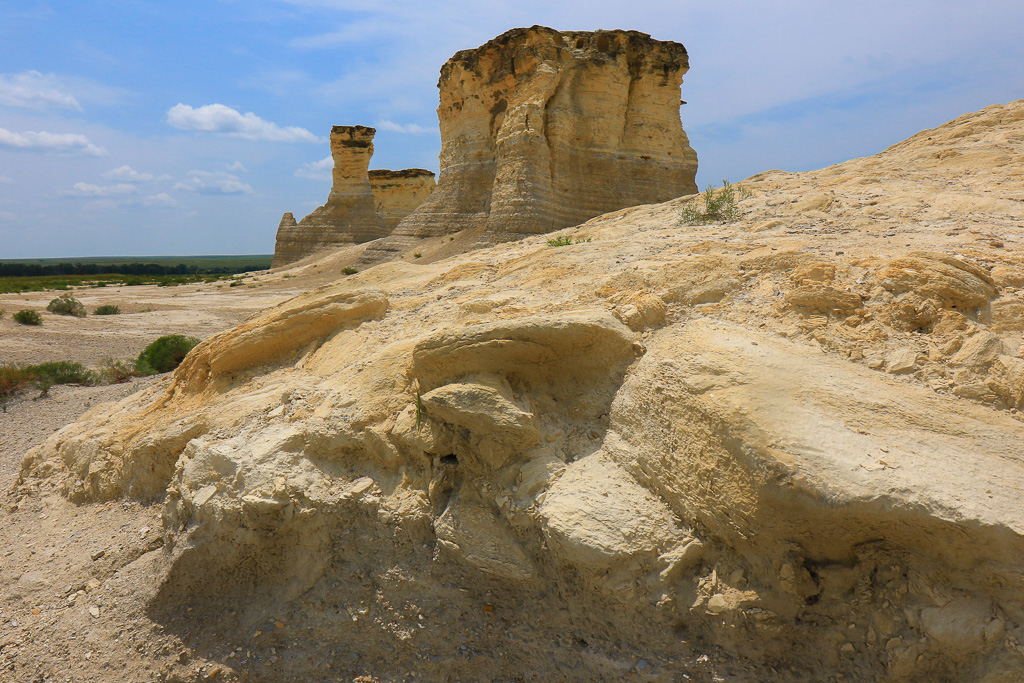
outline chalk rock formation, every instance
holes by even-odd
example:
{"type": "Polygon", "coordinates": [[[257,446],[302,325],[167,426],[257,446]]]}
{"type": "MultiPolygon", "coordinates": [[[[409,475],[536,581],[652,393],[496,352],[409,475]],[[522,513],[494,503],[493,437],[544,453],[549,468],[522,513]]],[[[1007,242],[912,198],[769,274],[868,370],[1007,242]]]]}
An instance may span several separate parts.
{"type": "Polygon", "coordinates": [[[286,213],[278,229],[272,267],[278,267],[320,251],[354,243],[361,243],[387,235],[383,221],[378,214],[368,175],[368,165],[373,153],[373,140],[375,129],[363,126],[333,126],[330,137],[330,148],[334,163],[332,187],[327,201],[296,224],[290,213],[286,213]]]}
{"type": "Polygon", "coordinates": [[[396,171],[388,170],[369,170],[369,179],[378,214],[383,222],[385,231],[389,234],[399,222],[419,206],[431,193],[435,187],[434,173],[424,169],[405,169],[396,171]]]}
{"type": "Polygon", "coordinates": [[[381,258],[422,238],[473,228],[482,230],[485,241],[498,242],[575,225],[595,216],[624,207],[662,201],[695,192],[696,156],[679,121],[680,85],[689,65],[686,50],[681,44],[656,40],[636,31],[563,32],[537,26],[512,30],[476,49],[457,52],[441,69],[439,117],[442,142],[438,190],[396,228],[393,237],[366,254],[368,259],[381,258]]]}
{"type": "Polygon", "coordinates": [[[187,614],[182,633],[220,633],[233,624],[246,648],[268,647],[251,635],[271,614],[285,625],[289,650],[323,654],[286,659],[265,679],[314,680],[324,658],[345,675],[372,669],[382,677],[513,679],[540,666],[539,678],[603,680],[1018,680],[1024,665],[1024,456],[1024,343],[1024,236],[1024,100],[969,115],[873,156],[801,175],[771,171],[747,180],[738,223],[678,227],[682,200],[621,210],[565,232],[591,240],[551,249],[539,238],[498,245],[422,266],[390,262],[301,295],[197,346],[174,374],[141,394],[95,408],[27,455],[20,480],[25,492],[52,482],[75,502],[165,496],[166,573],[153,601],[154,613],[187,614]],[[451,628],[467,641],[465,654],[452,656],[451,628]],[[224,616],[242,604],[256,617],[224,616]]]}

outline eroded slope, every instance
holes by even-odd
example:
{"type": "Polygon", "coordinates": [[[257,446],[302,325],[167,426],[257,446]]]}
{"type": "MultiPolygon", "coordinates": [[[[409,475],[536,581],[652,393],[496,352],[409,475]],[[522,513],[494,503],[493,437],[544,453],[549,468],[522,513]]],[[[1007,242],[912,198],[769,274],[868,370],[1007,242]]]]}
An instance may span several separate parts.
{"type": "MultiPolygon", "coordinates": [[[[54,484],[75,501],[163,497],[167,570],[151,601],[156,619],[229,641],[258,628],[265,613],[287,614],[291,656],[223,662],[258,678],[329,679],[337,673],[516,678],[546,660],[548,677],[675,680],[684,675],[807,680],[822,677],[1003,680],[1024,666],[1022,468],[1024,369],[1020,346],[1024,304],[1024,101],[968,115],[873,156],[802,175],[768,171],[747,181],[741,222],[685,227],[677,219],[682,201],[619,210],[566,232],[592,241],[555,248],[536,237],[425,265],[386,263],[292,300],[202,344],[165,383],[118,403],[97,408],[29,454],[22,475],[24,493],[54,484]]],[[[271,631],[262,647],[287,645],[271,631]]]]}

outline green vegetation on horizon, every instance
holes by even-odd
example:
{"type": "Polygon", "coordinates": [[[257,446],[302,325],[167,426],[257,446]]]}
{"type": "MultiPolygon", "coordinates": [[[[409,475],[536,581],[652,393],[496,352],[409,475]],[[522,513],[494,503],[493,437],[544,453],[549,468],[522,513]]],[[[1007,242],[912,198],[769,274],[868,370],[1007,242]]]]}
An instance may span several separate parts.
{"type": "Polygon", "coordinates": [[[15,293],[31,291],[64,290],[74,287],[96,287],[150,285],[171,286],[201,282],[213,282],[236,274],[269,269],[273,255],[221,256],[108,257],[39,259],[0,259],[0,293],[15,293]]]}
{"type": "Polygon", "coordinates": [[[204,273],[230,268],[237,272],[245,272],[237,269],[244,267],[249,270],[262,270],[270,268],[273,254],[257,254],[255,255],[207,255],[185,256],[126,256],[39,258],[0,259],[0,266],[7,264],[31,264],[47,266],[65,263],[99,265],[155,264],[166,267],[173,267],[183,263],[191,269],[197,268],[204,273]]]}

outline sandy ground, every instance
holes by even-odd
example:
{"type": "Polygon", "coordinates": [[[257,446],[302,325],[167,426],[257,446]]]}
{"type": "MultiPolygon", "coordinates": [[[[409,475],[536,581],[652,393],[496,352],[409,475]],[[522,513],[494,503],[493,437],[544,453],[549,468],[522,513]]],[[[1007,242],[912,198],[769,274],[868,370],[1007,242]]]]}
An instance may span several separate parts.
{"type": "MultiPolygon", "coordinates": [[[[166,634],[145,615],[146,589],[160,568],[161,526],[159,505],[133,502],[75,506],[53,493],[16,500],[11,493],[25,452],[91,408],[162,381],[155,377],[134,379],[128,383],[89,387],[57,385],[42,398],[32,389],[12,400],[0,415],[0,681],[153,681],[229,680],[225,668],[194,657],[177,635],[166,634]]],[[[103,303],[120,306],[122,315],[77,318],[46,313],[45,307],[56,291],[0,295],[0,363],[28,364],[68,359],[96,368],[108,360],[133,359],[152,340],[164,334],[184,334],[203,338],[235,325],[257,311],[278,303],[335,276],[319,268],[292,270],[289,275],[261,273],[232,288],[223,282],[166,288],[153,286],[83,289],[72,291],[90,312],[103,303]],[[41,312],[43,325],[33,328],[15,323],[10,314],[25,308],[41,312]]]]}

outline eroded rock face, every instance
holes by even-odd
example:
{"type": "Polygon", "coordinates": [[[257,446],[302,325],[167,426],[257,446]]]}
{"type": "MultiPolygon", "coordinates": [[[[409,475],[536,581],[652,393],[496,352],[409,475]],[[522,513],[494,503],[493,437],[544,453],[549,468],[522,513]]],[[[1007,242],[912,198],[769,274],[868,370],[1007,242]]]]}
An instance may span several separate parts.
{"type": "Polygon", "coordinates": [[[686,50],[681,44],[656,40],[636,31],[563,32],[537,26],[527,29],[514,29],[476,49],[458,52],[441,68],[439,117],[442,142],[438,188],[430,198],[400,223],[391,239],[367,253],[367,260],[383,258],[420,238],[479,228],[486,242],[499,242],[579,224],[597,215],[630,206],[661,201],[695,192],[696,157],[679,119],[680,83],[689,66],[686,50]]]}
{"type": "Polygon", "coordinates": [[[368,165],[373,153],[373,140],[375,129],[363,126],[333,126],[330,137],[331,153],[334,161],[332,187],[327,201],[296,224],[286,225],[284,218],[278,230],[272,267],[278,267],[293,262],[316,252],[353,243],[359,243],[383,237],[386,233],[383,221],[378,214],[368,175],[368,165]]]}
{"type": "Polygon", "coordinates": [[[333,126],[330,139],[331,151],[334,162],[332,187],[327,202],[297,223],[290,212],[285,213],[278,229],[272,267],[279,267],[318,252],[377,239],[386,235],[430,194],[434,187],[434,173],[424,169],[386,170],[367,171],[372,152],[375,129],[363,126],[333,126]]]}
{"type": "Polygon", "coordinates": [[[385,230],[389,233],[396,227],[399,222],[419,206],[431,193],[435,187],[434,173],[424,169],[405,169],[396,171],[388,170],[369,170],[369,179],[378,214],[383,222],[385,230]]]}
{"type": "MultiPolygon", "coordinates": [[[[1024,159],[1024,101],[971,115],[879,155],[804,174],[768,173],[748,181],[741,222],[678,228],[680,202],[634,208],[587,223],[588,242],[552,249],[538,239],[493,246],[430,264],[386,263],[304,294],[198,345],[171,378],[118,404],[99,406],[28,454],[20,482],[25,491],[54,484],[75,502],[165,496],[166,572],[153,611],[190,609],[183,632],[215,632],[225,614],[243,603],[260,616],[234,626],[256,648],[252,634],[266,614],[287,615],[289,648],[344,650],[355,643],[396,676],[414,669],[426,678],[514,678],[537,657],[571,657],[586,679],[619,680],[639,657],[622,657],[622,642],[655,662],[664,680],[712,677],[754,680],[1009,680],[1024,667],[1024,514],[1021,510],[1024,366],[1019,330],[993,304],[1024,306],[1024,241],[1014,229],[1024,221],[1024,175],[1019,164],[989,165],[989,159],[1024,159]],[[961,229],[979,210],[977,196],[1000,246],[961,229]],[[946,198],[949,159],[956,159],[972,194],[946,198]],[[480,657],[451,658],[450,628],[460,629],[480,657]],[[695,657],[712,645],[723,654],[716,660],[695,657]],[[862,223],[866,204],[881,227],[862,223]],[[807,200],[827,184],[828,200],[807,200]],[[550,646],[567,631],[575,640],[550,646]]],[[[315,679],[319,659],[286,660],[280,679],[315,679]]],[[[334,658],[347,675],[357,667],[334,658]]]]}

